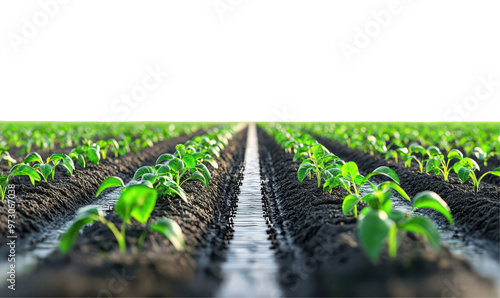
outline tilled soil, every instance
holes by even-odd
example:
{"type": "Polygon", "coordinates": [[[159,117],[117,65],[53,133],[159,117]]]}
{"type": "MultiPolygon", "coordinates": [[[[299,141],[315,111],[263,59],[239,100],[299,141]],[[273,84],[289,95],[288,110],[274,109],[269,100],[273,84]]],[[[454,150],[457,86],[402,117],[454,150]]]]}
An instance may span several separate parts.
{"type": "MultiPolygon", "coordinates": [[[[487,183],[481,183],[480,188],[478,193],[475,192],[472,182],[470,180],[462,184],[456,176],[450,175],[449,181],[444,181],[442,176],[432,174],[420,173],[418,167],[405,168],[403,162],[396,163],[394,160],[386,160],[377,155],[370,155],[338,143],[333,142],[325,138],[317,137],[318,141],[325,146],[333,153],[346,161],[353,161],[357,163],[361,171],[370,172],[380,166],[387,166],[393,169],[398,175],[400,179],[400,185],[408,194],[411,198],[421,191],[432,191],[438,194],[446,201],[450,208],[457,227],[463,231],[467,235],[490,241],[498,248],[499,236],[500,214],[500,187],[487,183]]],[[[447,221],[442,217],[436,217],[437,220],[447,221]]]]}
{"type": "MultiPolygon", "coordinates": [[[[49,182],[39,181],[34,187],[27,177],[21,176],[12,177],[9,183],[15,186],[16,204],[15,234],[22,238],[33,232],[38,232],[48,225],[66,215],[73,213],[80,207],[86,205],[95,200],[95,194],[102,181],[111,176],[117,176],[123,179],[126,184],[127,179],[131,179],[138,168],[147,165],[152,165],[161,154],[175,151],[175,145],[186,141],[197,135],[203,134],[206,130],[201,130],[193,134],[186,135],[160,142],[151,147],[145,148],[138,152],[133,152],[117,158],[110,156],[105,160],[100,161],[99,165],[90,164],[85,170],[77,165],[73,175],[66,174],[62,167],[56,169],[55,179],[49,178],[49,182]]],[[[8,232],[7,207],[7,200],[0,201],[0,241],[3,242],[8,232]]]]}
{"type": "MultiPolygon", "coordinates": [[[[215,243],[221,243],[230,231],[228,219],[237,199],[246,144],[246,128],[232,140],[217,161],[219,166],[217,170],[209,166],[212,176],[209,190],[200,181],[189,181],[184,185],[189,197],[188,205],[177,198],[159,198],[150,220],[151,221],[166,217],[176,220],[181,227],[186,239],[186,249],[178,252],[166,238],[156,232],[147,236],[142,253],[137,252],[137,239],[145,227],[136,221],[127,228],[127,251],[125,255],[120,254],[116,240],[107,227],[99,223],[86,227],[71,251],[66,255],[56,252],[40,262],[35,271],[27,275],[18,278],[15,296],[181,296],[212,296],[221,280],[219,276],[213,273],[213,268],[200,268],[198,261],[199,253],[203,247],[211,246],[215,243]],[[199,282],[195,284],[191,283],[196,274],[199,282]]],[[[116,224],[120,224],[120,218],[112,211],[108,218],[116,224]]],[[[5,289],[0,294],[6,294],[5,289]]]]}
{"type": "Polygon", "coordinates": [[[474,273],[469,262],[453,255],[444,247],[437,253],[419,236],[409,233],[403,240],[396,259],[389,259],[385,251],[379,263],[374,265],[369,260],[360,246],[355,218],[346,218],[342,213],[341,207],[343,190],[334,190],[331,195],[318,189],[315,179],[299,183],[297,179],[298,163],[293,162],[293,155],[285,153],[272,137],[259,128],[259,148],[264,195],[263,202],[265,212],[270,218],[270,233],[280,266],[279,280],[287,296],[450,296],[497,296],[493,281],[481,277],[474,273]]]}

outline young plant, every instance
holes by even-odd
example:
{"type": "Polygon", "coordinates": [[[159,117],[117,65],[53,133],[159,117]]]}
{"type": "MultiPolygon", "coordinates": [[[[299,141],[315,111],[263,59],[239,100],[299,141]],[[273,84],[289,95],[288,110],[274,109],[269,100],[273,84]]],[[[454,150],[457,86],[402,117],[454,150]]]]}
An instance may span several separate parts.
{"type": "MultiPolygon", "coordinates": [[[[155,206],[158,194],[156,190],[144,185],[134,185],[124,188],[116,204],[114,209],[123,222],[119,230],[114,223],[106,219],[103,213],[100,209],[89,206],[81,208],[77,213],[77,217],[69,228],[63,235],[59,245],[60,249],[63,253],[67,253],[73,246],[79,234],[79,232],[85,225],[99,221],[108,227],[115,237],[119,245],[121,254],[126,252],[126,229],[133,218],[140,223],[144,224],[148,221],[155,206]]],[[[184,237],[180,228],[174,221],[167,219],[161,219],[148,226],[139,239],[140,249],[144,240],[146,234],[151,231],[158,231],[168,238],[175,247],[180,250],[184,248],[184,237]]]]}
{"type": "Polygon", "coordinates": [[[470,178],[472,179],[474,187],[477,193],[479,190],[479,186],[481,181],[485,176],[489,174],[491,175],[500,176],[500,168],[495,168],[494,170],[484,173],[478,180],[475,171],[480,171],[479,165],[471,158],[466,157],[461,160],[454,165],[453,169],[457,173],[459,178],[462,182],[466,182],[470,178]]]}
{"type": "Polygon", "coordinates": [[[323,174],[325,181],[322,189],[328,191],[331,193],[332,189],[339,186],[347,190],[352,195],[351,186],[354,190],[354,194],[359,197],[360,193],[359,192],[361,186],[367,183],[373,188],[376,186],[368,180],[370,178],[376,175],[384,175],[399,184],[399,178],[395,172],[395,171],[385,166],[378,167],[372,172],[365,176],[360,175],[357,164],[353,160],[342,165],[340,169],[330,168],[323,174]]]}
{"type": "Polygon", "coordinates": [[[316,175],[318,183],[318,188],[321,187],[321,180],[323,176],[323,172],[332,169],[338,169],[338,166],[343,163],[340,158],[333,154],[328,151],[323,145],[319,144],[315,144],[309,148],[305,146],[299,148],[308,148],[307,151],[299,149],[295,155],[294,160],[301,158],[307,155],[311,156],[303,160],[298,170],[298,179],[301,183],[307,175],[311,179],[311,172],[314,172],[316,175]]]}
{"type": "MultiPolygon", "coordinates": [[[[407,232],[411,232],[421,234],[436,250],[440,250],[440,238],[439,233],[432,221],[426,217],[420,216],[412,216],[398,210],[393,210],[390,199],[391,195],[391,188],[386,188],[381,190],[377,190],[370,194],[366,200],[369,205],[362,210],[357,224],[359,236],[363,247],[372,262],[378,262],[381,252],[386,242],[387,244],[389,257],[395,258],[402,239],[407,232]]],[[[414,208],[429,208],[437,211],[446,217],[452,226],[454,223],[448,205],[436,193],[425,191],[417,194],[413,199],[412,202],[414,208]]]]}
{"type": "Polygon", "coordinates": [[[481,160],[484,164],[484,166],[487,166],[487,160],[495,155],[496,154],[492,151],[488,152],[490,153],[486,153],[479,147],[474,147],[473,151],[472,149],[472,153],[480,162],[481,160]]]}
{"type": "Polygon", "coordinates": [[[420,173],[423,173],[423,164],[425,160],[425,156],[427,152],[423,147],[417,144],[411,144],[408,148],[404,147],[396,149],[400,154],[402,158],[405,162],[405,167],[410,167],[413,160],[414,160],[418,163],[420,171],[420,173]],[[420,159],[414,154],[416,153],[420,153],[421,155],[421,159],[420,159]]]}
{"type": "Polygon", "coordinates": [[[12,164],[17,162],[16,160],[12,158],[8,151],[10,148],[11,147],[6,147],[0,146],[0,161],[5,160],[8,162],[9,167],[12,167],[12,164]]]}
{"type": "Polygon", "coordinates": [[[41,180],[41,178],[37,171],[30,166],[28,165],[20,164],[13,167],[12,167],[10,171],[7,173],[7,176],[0,176],[0,194],[1,200],[4,200],[7,189],[9,183],[9,179],[14,176],[28,176],[28,177],[33,185],[35,185],[35,181],[36,182],[41,180]]]}
{"type": "Polygon", "coordinates": [[[457,159],[461,160],[463,158],[463,154],[457,149],[453,149],[448,153],[446,162],[444,156],[438,148],[434,146],[430,146],[427,150],[427,153],[430,157],[426,164],[426,172],[433,171],[437,176],[440,172],[443,176],[445,181],[448,181],[449,174],[453,167],[450,167],[450,163],[452,159],[457,159]]]}

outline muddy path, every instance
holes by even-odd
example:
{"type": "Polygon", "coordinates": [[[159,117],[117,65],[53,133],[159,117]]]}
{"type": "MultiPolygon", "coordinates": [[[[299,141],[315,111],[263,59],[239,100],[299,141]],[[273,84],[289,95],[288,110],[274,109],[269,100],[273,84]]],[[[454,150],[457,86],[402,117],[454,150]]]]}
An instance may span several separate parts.
{"type": "MultiPolygon", "coordinates": [[[[157,143],[152,147],[145,148],[138,152],[133,152],[117,158],[110,156],[105,160],[101,160],[99,165],[90,164],[87,168],[83,169],[78,166],[73,175],[67,174],[59,168],[56,172],[55,179],[47,182],[42,181],[33,186],[26,176],[17,176],[10,179],[10,184],[15,185],[16,203],[16,235],[21,238],[35,232],[40,232],[48,225],[60,219],[66,215],[74,213],[78,208],[94,201],[96,191],[104,179],[111,176],[118,176],[126,182],[132,178],[136,170],[141,166],[154,164],[160,154],[175,151],[175,144],[183,143],[195,136],[203,134],[206,130],[201,130],[193,134],[182,136],[157,143]]],[[[8,231],[7,208],[7,200],[0,201],[0,240],[3,244],[4,238],[8,231]]]]}
{"type": "MultiPolygon", "coordinates": [[[[138,254],[136,242],[144,227],[135,221],[127,230],[127,255],[119,254],[118,245],[108,228],[98,223],[86,227],[72,250],[66,255],[56,252],[44,259],[39,260],[38,266],[32,273],[18,278],[16,296],[168,296],[212,296],[221,280],[209,267],[198,268],[199,252],[213,242],[222,243],[229,233],[229,216],[238,194],[245,151],[246,128],[232,139],[217,161],[219,165],[218,169],[209,168],[212,174],[209,190],[200,181],[189,181],[184,185],[190,201],[189,205],[176,198],[159,199],[150,220],[156,220],[162,217],[167,217],[177,221],[183,231],[186,241],[186,249],[178,252],[165,237],[157,233],[149,234],[145,242],[143,252],[138,254]],[[195,285],[190,284],[197,271],[205,273],[195,285]],[[220,235],[214,236],[211,232],[214,228],[220,230],[220,235]]],[[[107,218],[119,225],[120,219],[112,210],[107,218]]],[[[8,294],[2,290],[3,295],[8,294]]]]}
{"type": "Polygon", "coordinates": [[[259,129],[259,150],[265,194],[265,208],[270,215],[270,234],[275,240],[276,254],[280,264],[279,279],[285,290],[285,296],[442,296],[449,297],[457,295],[457,291],[463,296],[497,296],[496,287],[492,280],[481,277],[472,270],[469,262],[453,255],[444,247],[437,253],[417,235],[409,234],[403,240],[396,259],[390,259],[383,253],[380,263],[372,265],[361,248],[357,235],[356,218],[346,218],[341,212],[342,190],[336,190],[330,195],[318,189],[315,181],[307,180],[300,184],[297,179],[297,171],[299,164],[292,161],[293,156],[284,152],[271,136],[259,129]]]}
{"type": "Polygon", "coordinates": [[[449,205],[457,227],[462,230],[467,237],[472,237],[481,239],[485,239],[496,245],[492,245],[492,249],[498,249],[500,216],[500,187],[486,183],[480,185],[479,193],[476,193],[471,182],[461,183],[458,178],[450,175],[449,181],[444,181],[442,177],[432,174],[420,173],[417,167],[405,168],[403,162],[396,163],[394,160],[386,160],[377,155],[370,155],[318,136],[317,140],[329,149],[330,151],[346,161],[352,161],[356,162],[362,171],[369,172],[380,166],[387,166],[395,170],[399,177],[401,186],[411,197],[415,195],[419,192],[427,190],[435,192],[441,196],[449,205]]]}

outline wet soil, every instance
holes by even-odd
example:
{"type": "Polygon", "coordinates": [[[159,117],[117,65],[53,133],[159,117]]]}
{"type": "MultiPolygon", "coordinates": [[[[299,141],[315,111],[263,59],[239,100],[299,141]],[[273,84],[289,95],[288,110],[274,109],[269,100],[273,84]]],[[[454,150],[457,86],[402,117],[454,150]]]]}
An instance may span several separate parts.
{"type": "MultiPolygon", "coordinates": [[[[437,175],[424,173],[420,173],[418,167],[405,168],[403,162],[396,163],[394,160],[386,160],[377,155],[371,155],[321,137],[316,137],[318,141],[328,148],[330,151],[346,161],[355,161],[360,169],[365,172],[370,172],[380,166],[387,166],[393,169],[398,175],[400,179],[400,185],[408,194],[411,198],[421,191],[432,191],[438,194],[446,201],[450,208],[457,227],[463,231],[468,237],[473,237],[487,240],[492,242],[493,248],[498,250],[500,218],[500,187],[487,183],[481,183],[480,188],[478,193],[475,192],[472,182],[470,180],[465,183],[461,183],[457,176],[450,175],[449,181],[445,181],[441,175],[437,175]]],[[[444,217],[436,217],[437,220],[445,221],[444,217]]]]}
{"type": "MultiPolygon", "coordinates": [[[[191,135],[186,135],[160,142],[151,147],[144,148],[138,152],[133,152],[117,158],[110,156],[105,160],[101,160],[99,165],[90,164],[84,169],[77,165],[73,176],[69,175],[60,167],[56,169],[55,179],[49,178],[48,182],[40,181],[34,187],[26,176],[15,176],[8,182],[15,186],[16,217],[15,232],[18,237],[22,238],[33,232],[38,232],[51,223],[65,216],[74,212],[80,207],[88,204],[95,200],[95,194],[102,181],[111,176],[117,176],[123,179],[125,183],[132,178],[136,170],[141,166],[154,164],[157,158],[163,153],[175,151],[175,145],[186,141],[197,135],[203,134],[206,130],[201,130],[191,135]]],[[[7,200],[0,201],[0,241],[3,242],[8,232],[7,207],[7,200]]]]}
{"type": "MultiPolygon", "coordinates": [[[[184,186],[189,198],[188,205],[177,198],[159,198],[150,220],[151,222],[165,216],[178,222],[185,236],[186,246],[185,251],[177,251],[165,237],[155,232],[148,235],[141,253],[137,251],[137,239],[145,227],[134,221],[127,229],[127,254],[121,255],[112,233],[104,225],[97,223],[86,227],[71,251],[66,255],[56,252],[40,261],[35,271],[27,275],[18,277],[15,296],[142,296],[210,296],[214,294],[222,278],[214,267],[200,265],[199,256],[204,247],[214,247],[223,252],[231,233],[230,214],[234,211],[241,179],[247,133],[245,129],[233,138],[217,160],[219,166],[217,170],[208,165],[212,176],[208,190],[200,181],[188,181],[184,186]],[[197,283],[191,283],[196,276],[197,283]]],[[[112,210],[108,218],[116,224],[121,224],[119,217],[112,210]]],[[[0,295],[13,294],[5,290],[1,290],[0,295]]],[[[213,258],[224,258],[215,252],[213,258]]]]}
{"type": "Polygon", "coordinates": [[[293,156],[284,152],[274,139],[259,128],[259,148],[264,194],[263,203],[265,212],[269,217],[269,231],[280,265],[279,279],[287,296],[434,296],[454,297],[463,296],[497,296],[496,288],[492,280],[481,277],[472,270],[469,262],[459,257],[453,256],[445,246],[437,253],[419,236],[411,233],[404,237],[396,259],[389,259],[384,250],[379,264],[372,265],[360,246],[355,218],[346,218],[342,213],[341,207],[343,190],[334,190],[331,195],[318,189],[315,179],[300,183],[296,177],[299,164],[292,161],[293,156]]]}

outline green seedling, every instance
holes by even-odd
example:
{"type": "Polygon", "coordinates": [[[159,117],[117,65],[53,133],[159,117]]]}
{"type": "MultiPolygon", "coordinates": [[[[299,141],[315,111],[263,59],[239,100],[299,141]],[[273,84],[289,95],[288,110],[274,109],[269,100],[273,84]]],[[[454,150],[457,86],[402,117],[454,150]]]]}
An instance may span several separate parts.
{"type": "Polygon", "coordinates": [[[449,174],[453,167],[450,167],[450,163],[452,159],[457,159],[461,160],[463,158],[463,154],[457,149],[453,149],[448,153],[446,162],[444,156],[438,148],[434,146],[432,146],[427,149],[427,154],[429,155],[429,159],[426,164],[426,172],[433,171],[437,176],[440,172],[443,176],[445,181],[448,181],[449,174]]]}
{"type": "Polygon", "coordinates": [[[425,159],[425,155],[427,154],[427,150],[421,146],[417,144],[411,144],[408,149],[405,147],[396,149],[400,154],[402,158],[405,162],[405,167],[411,167],[411,164],[414,159],[417,163],[418,163],[420,171],[420,173],[423,173],[423,166],[425,159]],[[421,159],[418,158],[415,154],[415,153],[419,153],[421,155],[421,159]]]}
{"type": "Polygon", "coordinates": [[[0,146],[0,161],[4,160],[8,162],[9,167],[12,167],[12,164],[17,162],[16,160],[12,158],[8,151],[10,148],[11,147],[6,147],[0,146]]]}
{"type": "MultiPolygon", "coordinates": [[[[307,175],[311,179],[311,172],[314,172],[316,175],[318,183],[318,188],[321,187],[321,182],[324,172],[330,169],[338,169],[338,167],[344,163],[340,158],[333,154],[328,151],[323,145],[319,144],[315,144],[308,149],[307,153],[310,157],[302,161],[297,173],[299,182],[302,182],[307,175]]],[[[294,159],[299,158],[305,156],[304,151],[298,151],[294,158],[294,159]]],[[[307,148],[305,145],[299,148],[307,148]]]]}
{"type": "MultiPolygon", "coordinates": [[[[120,217],[122,221],[121,229],[118,229],[114,223],[106,219],[103,213],[100,209],[90,206],[81,208],[77,213],[77,217],[69,228],[63,235],[59,245],[60,249],[63,253],[67,253],[73,246],[79,234],[79,231],[86,225],[97,221],[102,223],[108,227],[115,237],[119,245],[121,254],[126,252],[126,229],[133,219],[140,223],[144,224],[148,221],[156,203],[158,194],[156,190],[144,185],[133,185],[124,188],[116,204],[114,209],[120,217]]],[[[181,230],[175,222],[167,219],[160,219],[159,221],[152,224],[145,230],[146,234],[151,231],[157,231],[166,236],[177,249],[184,249],[184,238],[181,230]]],[[[145,235],[141,236],[140,247],[141,248],[145,235]]]]}
{"type": "MultiPolygon", "coordinates": [[[[411,232],[421,234],[429,243],[434,249],[439,250],[441,245],[439,233],[434,224],[430,219],[422,216],[412,216],[398,210],[393,210],[390,202],[391,192],[391,188],[386,188],[382,190],[377,190],[372,193],[368,200],[368,206],[363,209],[357,224],[360,238],[363,247],[372,262],[378,262],[383,248],[387,242],[389,258],[395,258],[402,239],[407,232],[411,232]]],[[[426,191],[417,194],[413,199],[412,203],[414,208],[429,208],[439,212],[446,217],[452,226],[454,223],[448,205],[435,193],[426,191]]]]}
{"type": "Polygon", "coordinates": [[[479,165],[472,159],[466,157],[461,160],[454,165],[453,169],[457,174],[461,182],[466,182],[471,177],[475,189],[478,193],[481,180],[487,175],[491,175],[500,176],[500,168],[495,168],[494,170],[484,173],[478,180],[475,171],[480,171],[479,165]]]}
{"type": "Polygon", "coordinates": [[[365,176],[360,175],[358,167],[356,163],[351,161],[341,165],[343,166],[339,169],[332,168],[325,171],[324,175],[325,182],[322,189],[331,193],[332,189],[339,186],[345,189],[352,195],[351,186],[354,190],[354,194],[358,197],[361,186],[368,183],[373,189],[376,186],[371,182],[368,179],[376,175],[382,175],[387,177],[399,184],[399,177],[393,170],[385,166],[378,167],[372,172],[365,176]]]}
{"type": "Polygon", "coordinates": [[[495,152],[491,151],[489,153],[485,153],[480,147],[474,147],[474,150],[473,148],[472,153],[478,160],[483,162],[484,166],[487,166],[487,162],[489,158],[493,157],[495,154],[495,152]]]}

